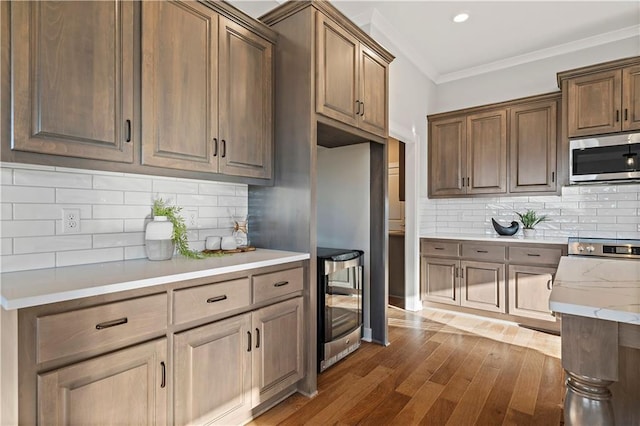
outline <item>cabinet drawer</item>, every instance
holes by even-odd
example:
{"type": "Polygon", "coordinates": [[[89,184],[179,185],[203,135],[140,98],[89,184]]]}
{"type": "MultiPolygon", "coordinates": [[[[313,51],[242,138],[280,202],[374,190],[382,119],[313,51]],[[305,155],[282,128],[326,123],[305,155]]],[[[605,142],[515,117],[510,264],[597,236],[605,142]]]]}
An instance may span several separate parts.
{"type": "Polygon", "coordinates": [[[251,305],[249,278],[243,278],[235,280],[178,290],[174,291],[174,323],[179,324],[205,317],[220,314],[224,312],[251,305]]]}
{"type": "Polygon", "coordinates": [[[504,246],[491,246],[478,243],[471,244],[469,243],[462,243],[462,257],[466,259],[473,259],[494,261],[501,262],[505,262],[505,255],[506,251],[504,246]]]}
{"type": "Polygon", "coordinates": [[[510,263],[538,264],[553,265],[557,265],[562,255],[562,249],[558,248],[519,247],[509,247],[509,259],[510,263]]]}
{"type": "Polygon", "coordinates": [[[102,348],[111,349],[115,346],[134,343],[138,339],[166,329],[167,325],[167,293],[160,294],[132,299],[79,310],[45,316],[37,318],[37,362],[41,363],[62,357],[102,348]]]}
{"type": "Polygon", "coordinates": [[[459,254],[459,243],[455,242],[444,242],[422,241],[421,248],[421,254],[425,255],[438,256],[457,257],[459,254]]]}
{"type": "Polygon", "coordinates": [[[256,303],[273,298],[302,290],[303,288],[303,268],[296,268],[283,271],[279,271],[261,275],[253,276],[253,301],[256,303]]]}

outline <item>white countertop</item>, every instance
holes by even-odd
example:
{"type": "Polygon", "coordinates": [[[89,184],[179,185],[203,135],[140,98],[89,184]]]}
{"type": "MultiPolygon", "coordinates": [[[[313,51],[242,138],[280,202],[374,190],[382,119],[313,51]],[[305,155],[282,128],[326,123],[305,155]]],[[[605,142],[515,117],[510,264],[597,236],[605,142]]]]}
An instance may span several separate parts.
{"type": "Polygon", "coordinates": [[[9,310],[135,289],[198,278],[206,277],[309,259],[310,254],[262,249],[252,252],[240,253],[203,259],[189,259],[178,257],[164,261],[150,261],[146,259],[132,260],[26,271],[0,274],[1,286],[1,304],[4,309],[9,310]]]}
{"type": "Polygon", "coordinates": [[[568,244],[568,239],[559,237],[529,237],[525,238],[522,234],[511,236],[502,236],[495,234],[463,234],[428,233],[420,235],[420,238],[426,238],[449,239],[460,240],[483,241],[512,242],[542,244],[568,244]]]}
{"type": "Polygon", "coordinates": [[[632,324],[640,325],[640,261],[617,259],[609,259],[590,257],[562,257],[558,269],[550,297],[550,309],[556,312],[632,324]]]}

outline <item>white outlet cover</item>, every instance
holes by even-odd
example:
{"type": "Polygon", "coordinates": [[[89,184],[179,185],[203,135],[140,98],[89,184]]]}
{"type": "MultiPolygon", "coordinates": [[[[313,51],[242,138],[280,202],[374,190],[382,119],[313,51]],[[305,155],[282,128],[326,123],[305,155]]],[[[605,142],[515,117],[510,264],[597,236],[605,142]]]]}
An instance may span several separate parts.
{"type": "Polygon", "coordinates": [[[81,225],[80,216],[80,209],[69,208],[67,209],[62,209],[62,233],[80,233],[80,223],[81,225]]]}

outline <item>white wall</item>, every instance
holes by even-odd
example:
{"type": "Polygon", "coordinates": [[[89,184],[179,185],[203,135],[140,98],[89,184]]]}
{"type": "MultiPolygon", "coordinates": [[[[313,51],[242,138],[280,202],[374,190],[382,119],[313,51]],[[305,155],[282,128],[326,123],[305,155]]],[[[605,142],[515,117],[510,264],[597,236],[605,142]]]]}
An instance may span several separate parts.
{"type": "Polygon", "coordinates": [[[188,238],[192,249],[202,250],[207,235],[231,235],[230,213],[246,214],[248,202],[247,185],[162,177],[10,163],[3,163],[1,167],[0,258],[2,272],[47,268],[110,261],[145,258],[144,231],[146,223],[150,218],[154,198],[161,198],[186,210],[197,210],[197,226],[188,226],[188,238]],[[62,233],[62,208],[80,208],[80,233],[62,233]]]}
{"type": "Polygon", "coordinates": [[[370,159],[370,147],[368,143],[328,149],[318,145],[317,166],[317,244],[321,247],[359,249],[365,252],[364,260],[365,264],[363,290],[364,294],[363,309],[364,335],[370,338],[371,334],[370,317],[370,159]]]}
{"type": "Polygon", "coordinates": [[[474,106],[503,101],[550,92],[559,91],[556,78],[558,72],[564,71],[613,60],[640,55],[640,34],[638,37],[623,40],[573,52],[493,72],[482,74],[476,76],[437,85],[436,103],[430,113],[443,112],[474,106]]]}

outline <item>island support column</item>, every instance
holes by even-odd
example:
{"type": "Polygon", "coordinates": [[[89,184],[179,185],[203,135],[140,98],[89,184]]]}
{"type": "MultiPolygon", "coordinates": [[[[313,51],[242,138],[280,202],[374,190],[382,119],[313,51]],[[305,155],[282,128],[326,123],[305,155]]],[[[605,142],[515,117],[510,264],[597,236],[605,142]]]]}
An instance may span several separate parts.
{"type": "Polygon", "coordinates": [[[605,320],[562,314],[562,364],[567,374],[565,399],[564,404],[564,423],[569,426],[574,425],[594,424],[601,425],[615,425],[612,401],[612,394],[609,387],[613,382],[618,380],[618,323],[605,320]]]}

